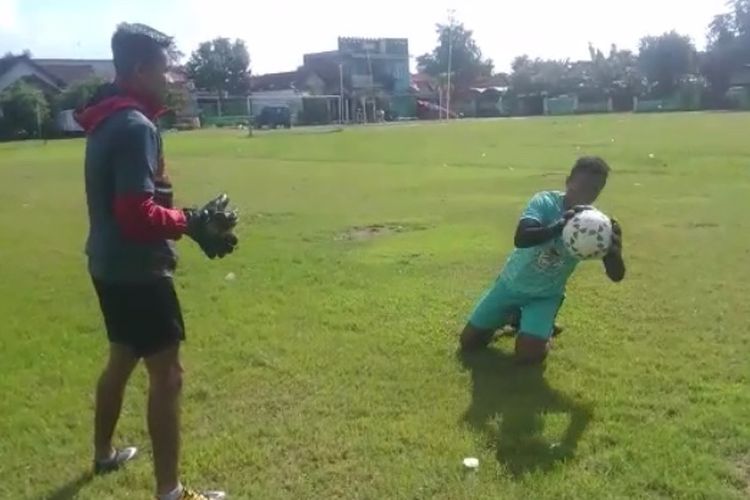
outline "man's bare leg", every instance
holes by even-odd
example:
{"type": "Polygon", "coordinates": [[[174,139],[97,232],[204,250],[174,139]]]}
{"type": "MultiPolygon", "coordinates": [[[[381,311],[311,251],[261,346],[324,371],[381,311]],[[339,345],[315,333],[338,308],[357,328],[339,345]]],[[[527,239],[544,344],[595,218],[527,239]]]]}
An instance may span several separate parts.
{"type": "Polygon", "coordinates": [[[157,495],[164,495],[178,488],[179,484],[178,470],[179,462],[180,432],[180,399],[183,377],[182,369],[179,359],[179,343],[144,360],[149,374],[148,419],[148,426],[153,448],[157,495]]]}
{"type": "Polygon", "coordinates": [[[474,327],[471,323],[467,323],[460,336],[460,348],[464,351],[468,351],[481,349],[487,346],[491,341],[494,334],[493,330],[485,330],[474,327]]]}
{"type": "Polygon", "coordinates": [[[515,354],[517,362],[521,364],[537,364],[541,363],[546,359],[550,346],[549,340],[539,338],[522,333],[517,335],[515,343],[515,354]]]}
{"type": "Polygon", "coordinates": [[[94,440],[95,452],[95,463],[111,461],[114,451],[112,444],[113,435],[120,415],[125,389],[130,376],[139,360],[128,347],[116,344],[110,344],[109,358],[106,366],[99,378],[96,390],[94,440]]]}

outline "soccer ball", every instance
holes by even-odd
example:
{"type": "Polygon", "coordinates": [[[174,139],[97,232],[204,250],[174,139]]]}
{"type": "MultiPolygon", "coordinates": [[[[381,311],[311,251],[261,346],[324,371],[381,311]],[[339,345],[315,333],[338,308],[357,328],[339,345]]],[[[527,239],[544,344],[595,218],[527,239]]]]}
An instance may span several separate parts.
{"type": "Polygon", "coordinates": [[[610,249],[612,234],[612,226],[610,218],[597,209],[591,208],[578,213],[568,221],[563,229],[562,236],[563,242],[568,252],[577,259],[582,260],[599,259],[604,257],[610,249]]]}

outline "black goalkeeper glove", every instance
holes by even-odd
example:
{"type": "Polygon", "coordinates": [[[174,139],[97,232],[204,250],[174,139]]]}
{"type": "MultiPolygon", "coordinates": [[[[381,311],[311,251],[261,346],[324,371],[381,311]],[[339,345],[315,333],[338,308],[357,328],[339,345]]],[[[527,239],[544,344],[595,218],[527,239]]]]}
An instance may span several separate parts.
{"type": "Polygon", "coordinates": [[[187,227],[186,234],[198,244],[206,255],[212,259],[217,257],[221,258],[233,252],[238,242],[237,237],[231,232],[238,222],[238,216],[236,211],[228,208],[230,199],[226,194],[222,194],[199,209],[184,209],[187,221],[187,227]]]}

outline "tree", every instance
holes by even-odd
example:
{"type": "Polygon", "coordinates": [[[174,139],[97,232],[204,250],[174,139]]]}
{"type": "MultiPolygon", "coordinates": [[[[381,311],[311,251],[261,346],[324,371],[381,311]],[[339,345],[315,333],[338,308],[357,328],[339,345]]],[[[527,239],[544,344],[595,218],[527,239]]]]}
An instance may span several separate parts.
{"type": "Polygon", "coordinates": [[[25,49],[19,54],[15,54],[9,51],[4,54],[0,59],[13,58],[23,56],[30,58],[32,57],[32,53],[29,49],[25,49]]]}
{"type": "Polygon", "coordinates": [[[658,36],[648,36],[641,39],[638,59],[640,68],[645,76],[654,97],[662,98],[672,95],[678,88],[683,78],[694,73],[697,59],[696,50],[690,38],[679,34],[675,30],[658,36]]]}
{"type": "Polygon", "coordinates": [[[730,86],[733,73],[750,62],[750,0],[736,0],[730,4],[731,8],[730,12],[715,16],[709,26],[707,38],[707,51],[702,55],[701,70],[707,81],[711,93],[711,97],[715,104],[722,104],[725,95],[730,86]]]}
{"type": "Polygon", "coordinates": [[[643,78],[639,71],[637,58],[630,50],[620,50],[613,44],[610,48],[608,55],[590,45],[589,50],[591,61],[585,67],[583,78],[583,86],[586,91],[601,98],[609,96],[628,100],[642,91],[643,83],[643,78]]]}
{"type": "Polygon", "coordinates": [[[510,76],[510,85],[514,94],[546,94],[554,96],[575,92],[583,85],[585,77],[583,70],[584,66],[581,62],[575,63],[565,60],[554,60],[532,59],[524,55],[516,58],[512,64],[512,72],[510,76]]]}
{"type": "Polygon", "coordinates": [[[193,52],[186,66],[188,74],[198,88],[214,91],[221,97],[225,94],[246,94],[250,87],[250,57],[244,41],[236,38],[233,42],[226,38],[217,38],[213,40],[201,43],[197,50],[193,52]]]}
{"type": "Polygon", "coordinates": [[[0,93],[0,110],[2,110],[2,122],[0,126],[0,134],[5,138],[40,137],[42,131],[50,117],[50,107],[42,91],[24,81],[20,80],[0,93]]]}
{"type": "Polygon", "coordinates": [[[55,106],[57,110],[77,109],[82,107],[92,98],[96,91],[104,82],[101,78],[94,77],[87,80],[73,84],[64,90],[55,100],[55,106]]]}
{"type": "Polygon", "coordinates": [[[434,50],[430,53],[420,56],[417,60],[420,70],[432,76],[446,75],[449,70],[449,58],[452,83],[458,91],[467,90],[479,77],[488,77],[492,75],[493,63],[490,59],[483,59],[481,51],[473,37],[473,32],[465,28],[461,22],[457,24],[437,24],[436,29],[438,36],[438,43],[434,50]]]}

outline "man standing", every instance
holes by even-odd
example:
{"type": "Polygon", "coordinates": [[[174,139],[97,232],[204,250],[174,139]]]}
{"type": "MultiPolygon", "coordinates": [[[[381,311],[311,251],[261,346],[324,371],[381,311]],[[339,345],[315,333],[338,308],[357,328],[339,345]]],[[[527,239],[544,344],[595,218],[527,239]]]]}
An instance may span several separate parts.
{"type": "Polygon", "coordinates": [[[229,200],[224,194],[198,210],[172,208],[172,189],[164,168],[161,138],[154,122],[162,111],[167,82],[168,59],[167,50],[172,44],[171,38],[146,26],[121,24],[111,39],[116,81],[101,87],[88,105],[75,115],[87,134],[85,169],[86,190],[90,228],[86,248],[89,269],[105,321],[110,346],[108,362],[98,381],[96,397],[94,470],[98,474],[116,470],[136,455],[136,447],[113,448],[112,439],[121,408],[125,387],[135,366],[143,358],[149,377],[148,426],[153,448],[157,498],[165,500],[200,500],[225,498],[224,492],[197,493],[181,486],[178,475],[180,394],[183,380],[178,348],[185,337],[182,315],[172,278],[177,262],[173,242],[185,234],[196,241],[210,258],[223,257],[234,250],[238,240],[231,232],[237,221],[236,212],[228,209],[229,200]]]}

